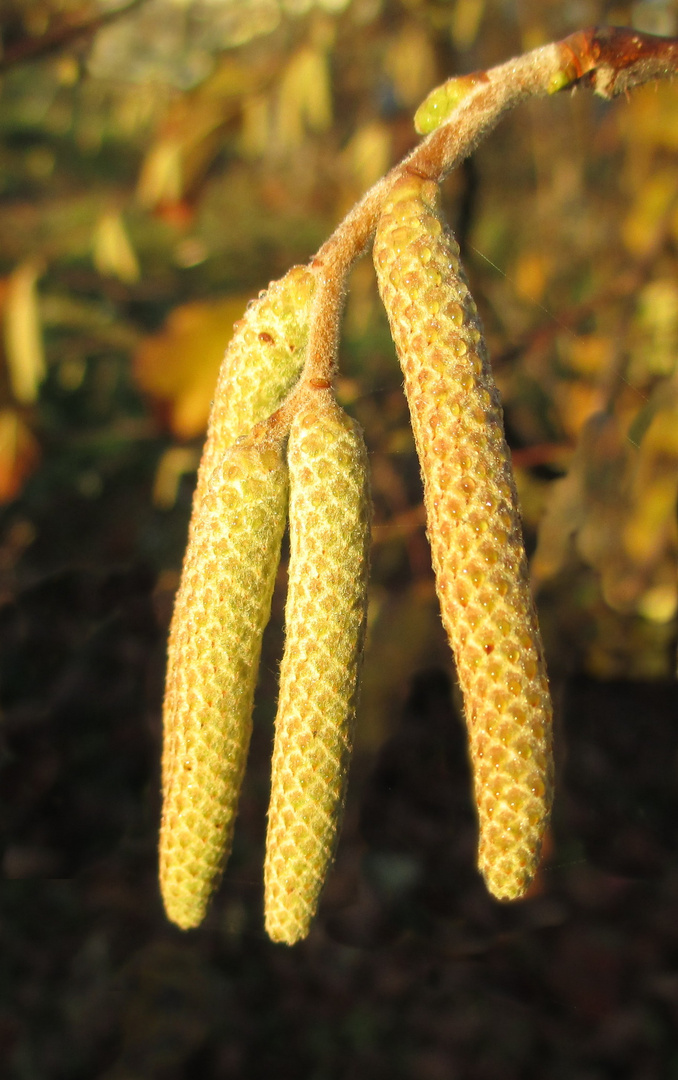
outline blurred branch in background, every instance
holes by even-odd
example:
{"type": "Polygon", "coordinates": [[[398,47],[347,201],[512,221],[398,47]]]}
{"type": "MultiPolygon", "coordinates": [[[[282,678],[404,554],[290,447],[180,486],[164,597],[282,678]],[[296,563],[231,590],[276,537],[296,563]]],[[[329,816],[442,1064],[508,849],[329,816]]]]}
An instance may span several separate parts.
{"type": "Polygon", "coordinates": [[[130,0],[111,10],[92,16],[87,15],[93,4],[80,5],[83,15],[72,14],[67,10],[62,16],[55,6],[56,17],[52,20],[49,16],[48,9],[43,5],[33,5],[43,9],[31,18],[27,5],[19,0],[14,11],[15,19],[11,18],[11,3],[7,3],[8,10],[3,13],[2,34],[2,53],[0,57],[0,74],[16,65],[41,58],[65,49],[82,39],[89,38],[107,24],[139,7],[146,0],[130,0]],[[29,17],[27,26],[22,26],[22,10],[29,17]],[[39,26],[44,23],[47,18],[47,28],[41,33],[39,26]],[[31,32],[31,20],[36,28],[36,33],[31,32]],[[22,33],[22,29],[26,29],[28,33],[22,33]]]}

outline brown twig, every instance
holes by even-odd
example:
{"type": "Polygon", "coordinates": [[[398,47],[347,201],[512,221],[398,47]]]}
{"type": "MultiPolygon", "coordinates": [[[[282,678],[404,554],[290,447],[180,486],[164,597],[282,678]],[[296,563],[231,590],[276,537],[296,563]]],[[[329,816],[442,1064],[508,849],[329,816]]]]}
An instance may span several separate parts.
{"type": "Polygon", "coordinates": [[[22,63],[36,60],[60,50],[81,38],[94,34],[105,25],[131,12],[141,6],[146,0],[130,0],[125,6],[102,13],[94,18],[79,22],[66,21],[55,29],[38,37],[26,36],[8,48],[0,58],[0,74],[22,63]]]}
{"type": "Polygon", "coordinates": [[[382,208],[395,182],[408,171],[439,182],[468,155],[506,112],[526,98],[546,96],[580,82],[587,82],[597,94],[609,99],[647,81],[671,76],[678,72],[678,39],[664,38],[616,27],[589,28],[498,65],[473,82],[452,114],[362,197],[316,254],[312,264],[319,277],[311,317],[307,360],[303,379],[283,408],[285,416],[291,415],[314,381],[331,382],[336,372],[337,340],[346,279],[352,266],[372,240],[382,208]]]}

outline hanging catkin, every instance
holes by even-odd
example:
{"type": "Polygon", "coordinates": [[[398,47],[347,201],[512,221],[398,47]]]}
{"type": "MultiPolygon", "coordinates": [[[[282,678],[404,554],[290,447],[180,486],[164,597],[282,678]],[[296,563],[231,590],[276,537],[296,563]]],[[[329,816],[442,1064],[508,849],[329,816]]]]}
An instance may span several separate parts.
{"type": "Polygon", "coordinates": [[[240,441],[224,453],[221,462],[212,472],[195,515],[176,602],[170,638],[164,715],[163,808],[160,842],[160,880],[167,916],[183,929],[199,925],[228,854],[250,736],[253,695],[256,684],[262,634],[268,619],[286,514],[289,479],[281,443],[240,441]]]}
{"type": "MultiPolygon", "coordinates": [[[[244,316],[236,324],[221,366],[209,421],[207,437],[200,464],[189,531],[189,548],[196,524],[201,518],[201,508],[212,472],[230,446],[259,422],[264,420],[279,406],[299,376],[305,360],[310,306],[315,286],[315,276],[307,266],[294,266],[280,279],[270,283],[268,288],[249,304],[244,316]]],[[[178,622],[184,615],[183,610],[175,609],[170,637],[170,644],[178,622]]],[[[162,768],[164,792],[168,739],[164,737],[162,768]]],[[[174,703],[166,696],[164,711],[174,710],[174,703]]],[[[170,650],[170,664],[181,662],[170,650]]],[[[188,566],[188,550],[184,562],[188,566]]]]}
{"type": "Polygon", "coordinates": [[[242,319],[235,324],[233,336],[226,351],[219,374],[200,469],[200,478],[208,478],[226,448],[260,421],[266,419],[281,403],[299,376],[304,363],[308,331],[308,317],[315,284],[315,276],[308,266],[294,266],[280,279],[271,283],[248,307],[242,319]]]}
{"type": "Polygon", "coordinates": [[[281,669],[279,702],[276,721],[265,867],[265,910],[267,931],[272,940],[291,944],[306,936],[333,853],[341,818],[349,763],[366,608],[369,530],[369,501],[366,451],[360,430],[337,405],[330,390],[320,390],[292,421],[288,453],[290,476],[290,540],[289,589],[286,607],[286,640],[281,669]]]}
{"type": "Polygon", "coordinates": [[[297,266],[259,295],[236,325],[220,371],[199,473],[181,583],[176,598],[169,643],[163,727],[163,820],[160,845],[161,881],[168,916],[183,928],[200,923],[210,895],[227,856],[250,735],[250,719],[262,635],[267,621],[285,517],[288,478],[279,447],[248,445],[232,450],[233,444],[278,407],[298,377],[304,364],[309,310],[316,279],[309,268],[297,266]]]}
{"type": "Polygon", "coordinates": [[[459,262],[459,247],[438,216],[438,186],[411,174],[398,181],[388,199],[377,229],[374,252],[378,281],[405,378],[405,387],[423,476],[428,529],[443,619],[454,653],[464,700],[480,829],[478,863],[489,889],[498,899],[521,897],[535,872],[551,798],[552,779],[550,699],[537,622],[531,597],[510,455],[504,439],[501,408],[489,365],[478,315],[459,262]]]}

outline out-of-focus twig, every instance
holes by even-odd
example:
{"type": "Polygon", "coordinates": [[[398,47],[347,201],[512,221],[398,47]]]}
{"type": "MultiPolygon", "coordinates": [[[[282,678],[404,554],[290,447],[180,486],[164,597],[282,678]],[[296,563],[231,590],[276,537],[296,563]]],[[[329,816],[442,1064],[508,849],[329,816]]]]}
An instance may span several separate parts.
{"type": "Polygon", "coordinates": [[[23,63],[39,59],[56,52],[85,37],[92,35],[104,26],[128,14],[142,5],[146,0],[129,0],[124,6],[102,13],[96,17],[80,21],[65,20],[62,24],[40,36],[27,36],[9,46],[0,57],[0,74],[23,63]]]}

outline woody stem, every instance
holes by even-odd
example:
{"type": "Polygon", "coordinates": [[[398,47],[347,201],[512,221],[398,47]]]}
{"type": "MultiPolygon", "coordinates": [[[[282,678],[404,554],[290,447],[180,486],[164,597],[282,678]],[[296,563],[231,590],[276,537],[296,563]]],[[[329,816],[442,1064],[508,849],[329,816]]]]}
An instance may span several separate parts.
{"type": "Polygon", "coordinates": [[[408,171],[439,182],[469,154],[507,111],[526,98],[546,96],[558,88],[586,82],[602,97],[610,98],[645,82],[674,75],[678,70],[678,38],[663,38],[618,27],[601,27],[579,31],[558,42],[543,46],[488,70],[468,92],[451,115],[362,197],[311,260],[318,277],[311,315],[307,355],[302,381],[288,402],[294,412],[298,394],[316,383],[331,383],[336,375],[339,327],[347,277],[352,266],[371,243],[382,208],[394,184],[408,171]]]}

